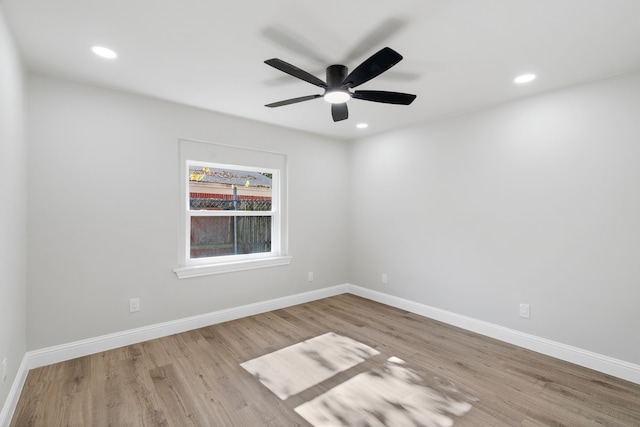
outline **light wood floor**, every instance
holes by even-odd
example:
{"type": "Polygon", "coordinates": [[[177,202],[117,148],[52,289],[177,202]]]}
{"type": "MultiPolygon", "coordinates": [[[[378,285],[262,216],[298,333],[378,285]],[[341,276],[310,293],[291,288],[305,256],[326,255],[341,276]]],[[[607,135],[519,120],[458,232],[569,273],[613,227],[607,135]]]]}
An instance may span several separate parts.
{"type": "Polygon", "coordinates": [[[443,324],[397,309],[351,295],[342,295],[92,355],[30,371],[12,422],[11,427],[38,426],[234,426],[247,427],[270,426],[310,426],[292,409],[359,373],[369,370],[392,356],[400,357],[423,378],[451,382],[462,393],[473,398],[471,410],[461,417],[453,417],[456,426],[640,426],[640,386],[443,324]],[[347,336],[377,349],[380,354],[283,402],[241,367],[240,363],[327,332],[347,336]]]}

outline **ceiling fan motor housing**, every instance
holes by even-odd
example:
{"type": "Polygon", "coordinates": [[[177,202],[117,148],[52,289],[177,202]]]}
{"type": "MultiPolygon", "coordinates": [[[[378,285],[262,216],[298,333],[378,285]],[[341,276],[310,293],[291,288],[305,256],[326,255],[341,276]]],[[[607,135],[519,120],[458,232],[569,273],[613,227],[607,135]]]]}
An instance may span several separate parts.
{"type": "Polygon", "coordinates": [[[326,70],[327,91],[338,90],[344,90],[343,83],[348,74],[348,69],[346,66],[337,64],[339,65],[330,65],[326,70]]]}

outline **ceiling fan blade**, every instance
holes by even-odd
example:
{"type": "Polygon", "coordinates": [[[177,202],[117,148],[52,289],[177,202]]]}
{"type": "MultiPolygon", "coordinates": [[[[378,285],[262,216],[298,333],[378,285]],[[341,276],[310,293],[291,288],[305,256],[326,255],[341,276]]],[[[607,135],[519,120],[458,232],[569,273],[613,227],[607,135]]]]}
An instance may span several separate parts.
{"type": "Polygon", "coordinates": [[[344,87],[352,88],[356,87],[370,80],[388,70],[404,58],[398,53],[389,47],[385,47],[370,57],[353,70],[345,79],[343,82],[344,87]]]}
{"type": "Polygon", "coordinates": [[[412,94],[382,91],[364,90],[359,90],[352,93],[352,98],[376,102],[403,105],[408,105],[412,103],[417,96],[412,94]]]}
{"type": "Polygon", "coordinates": [[[331,104],[331,109],[333,121],[336,122],[344,120],[348,118],[348,108],[346,103],[340,103],[338,104],[331,104]]]}
{"type": "Polygon", "coordinates": [[[264,61],[266,64],[295,77],[322,88],[327,88],[327,84],[315,76],[286,62],[276,58],[272,58],[264,61]]]}
{"type": "Polygon", "coordinates": [[[314,95],[312,95],[294,98],[281,101],[268,104],[264,105],[267,107],[273,108],[292,104],[306,101],[322,97],[322,95],[318,94],[314,95]]]}

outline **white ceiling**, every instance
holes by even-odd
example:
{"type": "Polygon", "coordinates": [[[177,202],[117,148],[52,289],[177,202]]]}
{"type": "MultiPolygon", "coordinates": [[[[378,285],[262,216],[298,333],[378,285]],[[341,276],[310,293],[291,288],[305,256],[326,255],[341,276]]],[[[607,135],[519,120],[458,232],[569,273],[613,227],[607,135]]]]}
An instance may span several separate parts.
{"type": "Polygon", "coordinates": [[[0,0],[29,70],[156,97],[224,113],[344,139],[351,139],[596,79],[640,68],[640,0],[325,0],[318,2],[287,0],[109,0],[0,0]],[[404,55],[404,60],[387,72],[357,88],[415,93],[418,97],[410,107],[349,100],[349,120],[333,123],[329,105],[320,99],[272,109],[263,104],[323,92],[320,88],[288,76],[262,62],[274,56],[325,79],[324,68],[333,63],[342,63],[351,69],[385,45],[404,55]],[[89,49],[94,45],[104,45],[118,52],[119,58],[111,61],[95,57],[89,49]],[[526,86],[514,86],[513,77],[529,71],[539,75],[536,81],[526,86]],[[358,122],[370,123],[366,131],[354,128],[358,122]]]}

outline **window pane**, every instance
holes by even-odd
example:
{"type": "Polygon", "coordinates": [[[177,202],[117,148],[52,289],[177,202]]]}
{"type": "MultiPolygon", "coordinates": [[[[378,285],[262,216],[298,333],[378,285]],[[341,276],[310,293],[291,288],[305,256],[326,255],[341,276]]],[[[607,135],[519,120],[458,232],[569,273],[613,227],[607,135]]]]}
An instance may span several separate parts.
{"type": "Polygon", "coordinates": [[[189,165],[189,209],[194,210],[229,210],[252,211],[272,211],[272,174],[265,172],[255,172],[231,169],[213,168],[203,166],[189,165]]]}
{"type": "Polygon", "coordinates": [[[191,218],[190,258],[200,258],[240,254],[271,252],[271,216],[241,216],[207,217],[200,216],[191,218]]]}

